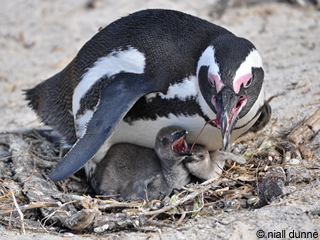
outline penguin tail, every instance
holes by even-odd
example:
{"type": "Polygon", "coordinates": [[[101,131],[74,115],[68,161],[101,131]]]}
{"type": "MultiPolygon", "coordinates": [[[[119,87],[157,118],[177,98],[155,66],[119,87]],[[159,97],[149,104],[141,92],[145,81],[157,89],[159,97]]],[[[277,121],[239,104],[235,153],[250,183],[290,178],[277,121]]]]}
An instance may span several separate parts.
{"type": "Polygon", "coordinates": [[[37,112],[40,108],[40,104],[39,101],[36,101],[40,98],[38,98],[39,94],[39,89],[41,88],[41,84],[40,84],[35,87],[30,89],[24,89],[22,90],[24,95],[25,95],[25,100],[29,101],[28,102],[28,106],[32,108],[33,110],[37,112]]]}
{"type": "Polygon", "coordinates": [[[66,82],[68,82],[61,78],[61,74],[58,73],[52,77],[47,80],[42,82],[33,88],[24,90],[25,98],[28,102],[28,104],[36,113],[45,124],[49,125],[53,128],[66,144],[71,145],[76,141],[76,137],[74,123],[73,125],[74,120],[71,109],[72,109],[72,105],[71,98],[68,94],[69,92],[73,92],[69,86],[65,86],[66,82]],[[65,85],[58,90],[60,91],[56,91],[56,86],[61,84],[65,85]]]}

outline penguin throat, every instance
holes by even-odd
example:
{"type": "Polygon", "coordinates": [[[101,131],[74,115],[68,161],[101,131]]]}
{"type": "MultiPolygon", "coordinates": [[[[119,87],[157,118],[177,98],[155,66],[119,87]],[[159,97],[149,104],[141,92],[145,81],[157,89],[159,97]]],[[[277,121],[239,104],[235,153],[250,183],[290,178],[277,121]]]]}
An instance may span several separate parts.
{"type": "Polygon", "coordinates": [[[188,146],[184,138],[185,137],[183,137],[179,138],[180,139],[174,141],[172,145],[173,152],[174,151],[178,153],[187,153],[188,151],[188,146]]]}

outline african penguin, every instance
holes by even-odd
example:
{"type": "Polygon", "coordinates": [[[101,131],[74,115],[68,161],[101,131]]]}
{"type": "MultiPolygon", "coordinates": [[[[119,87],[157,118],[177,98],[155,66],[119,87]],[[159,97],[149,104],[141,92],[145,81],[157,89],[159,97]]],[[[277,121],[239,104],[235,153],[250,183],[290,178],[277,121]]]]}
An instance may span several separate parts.
{"type": "Polygon", "coordinates": [[[133,143],[144,147],[153,147],[153,140],[160,129],[170,125],[177,125],[189,131],[188,142],[192,143],[206,122],[214,119],[200,136],[198,142],[210,151],[221,149],[226,150],[229,143],[251,128],[259,129],[268,122],[270,115],[270,107],[264,98],[264,74],[261,57],[255,47],[250,41],[236,36],[227,30],[200,18],[174,10],[150,9],[136,12],[113,22],[100,31],[85,44],[71,63],[60,72],[33,88],[26,91],[26,98],[31,106],[45,123],[52,126],[60,135],[64,143],[72,147],[60,162],[51,170],[49,177],[55,182],[66,178],[84,166],[88,177],[94,172],[96,164],[103,159],[110,147],[114,144],[121,142],[133,143]]]}
{"type": "Polygon", "coordinates": [[[148,199],[152,200],[157,198],[162,194],[168,195],[173,189],[182,187],[190,182],[191,176],[185,166],[183,161],[185,157],[192,158],[185,140],[186,130],[179,127],[170,126],[161,129],[157,135],[155,142],[155,149],[149,148],[127,143],[119,143],[112,146],[104,158],[98,163],[94,173],[90,177],[90,182],[96,193],[104,195],[113,195],[120,194],[122,199],[129,200],[137,200],[145,198],[145,189],[148,195],[148,199]]]}

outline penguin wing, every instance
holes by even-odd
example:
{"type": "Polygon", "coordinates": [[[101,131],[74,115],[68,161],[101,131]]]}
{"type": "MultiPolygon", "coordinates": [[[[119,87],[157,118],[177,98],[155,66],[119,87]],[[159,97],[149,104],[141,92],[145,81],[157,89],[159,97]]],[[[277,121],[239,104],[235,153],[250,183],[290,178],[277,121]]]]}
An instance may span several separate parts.
{"type": "Polygon", "coordinates": [[[155,81],[154,79],[150,79],[138,74],[122,73],[116,76],[112,80],[101,92],[100,99],[92,118],[88,121],[84,135],[76,141],[76,142],[70,150],[58,164],[53,168],[49,174],[50,179],[57,181],[63,180],[80,169],[92,158],[102,145],[111,135],[114,131],[116,127],[139,98],[150,92],[161,91],[159,81],[155,81]]]}

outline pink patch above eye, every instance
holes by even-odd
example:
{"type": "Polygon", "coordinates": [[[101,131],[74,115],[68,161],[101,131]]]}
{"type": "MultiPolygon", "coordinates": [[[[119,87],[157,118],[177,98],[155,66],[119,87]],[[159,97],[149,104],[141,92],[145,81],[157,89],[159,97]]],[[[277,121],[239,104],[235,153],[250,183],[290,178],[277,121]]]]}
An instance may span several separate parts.
{"type": "Polygon", "coordinates": [[[218,76],[210,73],[209,72],[208,77],[210,82],[212,86],[215,86],[217,92],[219,92],[222,88],[224,85],[218,76]]]}
{"type": "Polygon", "coordinates": [[[242,83],[245,88],[246,88],[251,84],[252,78],[252,74],[250,73],[245,75],[244,75],[237,79],[233,84],[233,86],[235,93],[239,93],[242,83]]]}

